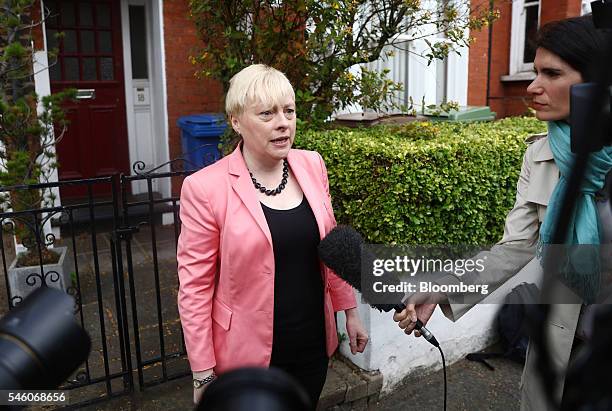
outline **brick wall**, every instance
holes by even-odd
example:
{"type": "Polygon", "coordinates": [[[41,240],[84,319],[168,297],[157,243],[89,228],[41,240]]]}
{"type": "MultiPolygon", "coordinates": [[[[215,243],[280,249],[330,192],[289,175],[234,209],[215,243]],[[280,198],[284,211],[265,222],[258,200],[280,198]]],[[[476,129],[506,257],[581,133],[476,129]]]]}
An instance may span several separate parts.
{"type": "MultiPolygon", "coordinates": [[[[491,48],[491,63],[489,101],[488,105],[496,112],[499,118],[507,115],[504,101],[505,97],[504,86],[499,80],[501,76],[508,73],[510,50],[510,39],[512,6],[509,0],[496,0],[493,7],[500,11],[500,18],[493,23],[493,28],[491,48]]],[[[475,40],[470,50],[468,100],[469,105],[486,105],[487,71],[487,64],[489,40],[489,31],[488,27],[478,32],[471,33],[475,40]],[[471,52],[475,46],[476,53],[471,52]]],[[[474,0],[472,5],[489,8],[489,0],[474,0]]]]}
{"type": "MultiPolygon", "coordinates": [[[[180,133],[176,123],[179,117],[184,115],[208,112],[223,112],[222,87],[218,82],[206,79],[198,79],[194,75],[198,68],[191,64],[189,59],[202,45],[196,31],[195,25],[189,18],[188,2],[183,0],[167,0],[163,2],[165,54],[166,60],[167,102],[169,133],[170,159],[180,157],[181,153],[180,133]]],[[[173,192],[177,192],[181,184],[173,183],[173,192]]]]}
{"type": "Polygon", "coordinates": [[[581,0],[541,0],[541,23],[558,20],[566,18],[580,15],[581,7],[581,0]]]}
{"type": "MultiPolygon", "coordinates": [[[[494,0],[494,7],[500,11],[500,18],[493,23],[493,29],[491,49],[491,61],[489,107],[497,113],[498,118],[526,113],[530,100],[526,92],[529,81],[502,82],[501,77],[509,73],[512,15],[512,0],[494,0]]],[[[481,31],[471,33],[475,40],[470,48],[469,67],[468,105],[486,105],[487,69],[487,63],[489,39],[488,40],[488,27],[481,31]]],[[[580,15],[581,0],[541,0],[541,24],[551,21],[580,15]]],[[[472,0],[472,7],[488,7],[489,0],[472,0]]]]}
{"type": "MultiPolygon", "coordinates": [[[[44,40],[42,28],[42,25],[37,25],[32,31],[32,37],[34,44],[35,50],[44,50],[44,40]]],[[[32,7],[32,20],[38,22],[42,15],[40,3],[35,3],[32,7]]]]}
{"type": "MultiPolygon", "coordinates": [[[[488,47],[488,35],[489,33],[488,26],[479,31],[472,31],[471,36],[475,39],[470,47],[469,54],[468,87],[468,105],[486,105],[487,71],[488,47]]],[[[472,8],[488,8],[488,0],[476,0],[472,1],[472,8]]]]}

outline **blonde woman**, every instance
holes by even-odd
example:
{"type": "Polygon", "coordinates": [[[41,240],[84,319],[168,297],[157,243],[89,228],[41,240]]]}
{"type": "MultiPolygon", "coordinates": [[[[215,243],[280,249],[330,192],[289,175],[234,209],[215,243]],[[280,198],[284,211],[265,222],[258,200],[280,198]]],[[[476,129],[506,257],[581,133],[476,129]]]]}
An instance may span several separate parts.
{"type": "Polygon", "coordinates": [[[278,367],[295,377],[306,389],[315,407],[325,381],[329,357],[338,345],[334,312],[344,310],[347,318],[346,326],[352,352],[363,352],[369,338],[358,316],[353,289],[320,263],[317,254],[317,244],[336,224],[330,199],[325,165],[319,153],[292,149],[296,127],[296,112],[294,90],[285,75],[274,68],[258,64],[247,67],[233,77],[226,98],[226,111],[232,127],[242,140],[233,153],[185,179],[181,194],[181,215],[182,226],[177,253],[180,284],[178,303],[190,365],[194,375],[194,401],[198,401],[204,387],[218,373],[244,366],[278,367]]]}

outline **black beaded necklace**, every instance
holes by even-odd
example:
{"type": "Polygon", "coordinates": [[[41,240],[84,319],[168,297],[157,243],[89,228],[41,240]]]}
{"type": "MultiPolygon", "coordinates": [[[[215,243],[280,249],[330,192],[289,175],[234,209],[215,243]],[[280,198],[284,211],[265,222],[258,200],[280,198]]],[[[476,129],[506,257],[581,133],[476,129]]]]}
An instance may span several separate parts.
{"type": "Polygon", "coordinates": [[[258,182],[250,171],[249,172],[252,181],[256,189],[268,196],[274,196],[280,193],[286,186],[288,179],[288,163],[287,159],[283,159],[283,169],[282,178],[281,182],[277,188],[270,190],[265,187],[258,182]]]}

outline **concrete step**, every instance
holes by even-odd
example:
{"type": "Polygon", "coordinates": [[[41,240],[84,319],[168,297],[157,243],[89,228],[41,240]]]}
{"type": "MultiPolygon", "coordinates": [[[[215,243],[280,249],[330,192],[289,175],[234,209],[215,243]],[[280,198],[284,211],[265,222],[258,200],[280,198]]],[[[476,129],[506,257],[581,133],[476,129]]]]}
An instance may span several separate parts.
{"type": "MultiPolygon", "coordinates": [[[[173,213],[172,201],[163,201],[165,200],[160,193],[153,192],[150,199],[147,193],[135,194],[129,194],[123,203],[120,199],[114,199],[110,197],[94,197],[93,199],[83,198],[64,199],[61,205],[72,209],[72,221],[76,228],[82,227],[88,229],[91,219],[91,213],[93,212],[98,232],[105,226],[107,230],[111,230],[115,219],[115,201],[117,202],[118,224],[128,215],[130,224],[137,224],[140,222],[151,222],[151,218],[155,224],[162,224],[162,213],[173,213]]],[[[67,214],[62,219],[58,213],[56,218],[52,218],[52,225],[61,227],[64,229],[69,229],[70,225],[67,214]]]]}
{"type": "Polygon", "coordinates": [[[383,384],[383,376],[377,371],[371,372],[363,370],[357,367],[348,360],[340,355],[336,354],[330,362],[326,382],[320,398],[317,410],[322,411],[327,410],[331,411],[350,410],[360,411],[365,410],[376,404],[383,384]]]}

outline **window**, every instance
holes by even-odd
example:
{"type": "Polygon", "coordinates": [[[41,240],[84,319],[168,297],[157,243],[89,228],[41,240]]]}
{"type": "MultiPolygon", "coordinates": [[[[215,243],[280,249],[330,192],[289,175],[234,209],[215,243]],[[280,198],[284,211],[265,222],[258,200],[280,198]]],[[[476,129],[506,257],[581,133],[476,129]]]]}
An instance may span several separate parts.
{"type": "Polygon", "coordinates": [[[107,1],[78,2],[66,0],[44,0],[44,6],[50,11],[50,17],[45,24],[48,49],[56,49],[58,52],[56,64],[52,64],[49,69],[51,81],[56,82],[64,81],[69,82],[111,81],[115,79],[114,50],[114,38],[111,25],[111,10],[107,1]],[[62,37],[56,37],[58,33],[63,33],[62,37]]]}
{"type": "Polygon", "coordinates": [[[540,0],[513,0],[512,26],[512,30],[510,68],[510,75],[522,72],[528,72],[532,70],[535,56],[535,38],[539,26],[540,12],[540,0]]]}
{"type": "Polygon", "coordinates": [[[148,72],[147,41],[146,24],[145,7],[138,5],[129,5],[130,37],[130,45],[132,68],[132,79],[148,79],[148,72]]]}

